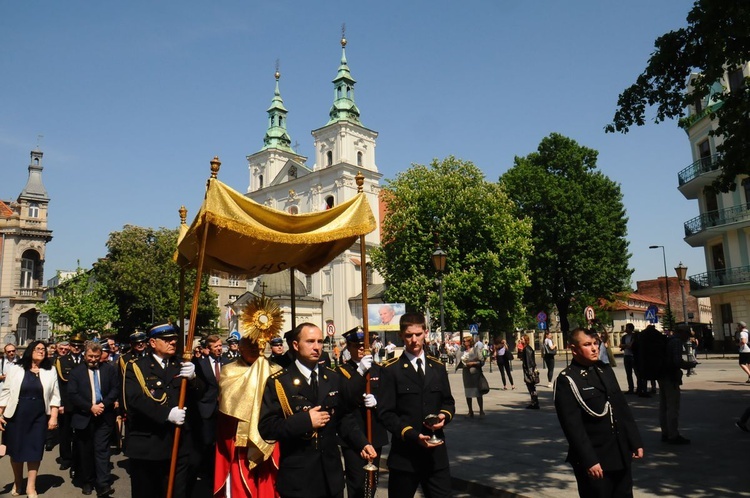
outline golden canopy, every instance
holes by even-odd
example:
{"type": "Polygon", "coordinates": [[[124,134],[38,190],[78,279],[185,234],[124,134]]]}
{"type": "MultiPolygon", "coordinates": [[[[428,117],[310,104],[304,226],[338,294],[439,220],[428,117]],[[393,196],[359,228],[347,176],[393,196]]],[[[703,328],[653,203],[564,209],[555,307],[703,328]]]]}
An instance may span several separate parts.
{"type": "Polygon", "coordinates": [[[294,215],[261,205],[232,189],[215,178],[208,180],[206,196],[199,212],[188,230],[181,230],[176,260],[181,267],[197,267],[200,248],[204,228],[208,230],[206,240],[204,268],[248,278],[295,268],[306,274],[314,273],[352,245],[359,236],[372,232],[376,227],[376,222],[364,193],[358,193],[350,200],[325,211],[294,215]]]}

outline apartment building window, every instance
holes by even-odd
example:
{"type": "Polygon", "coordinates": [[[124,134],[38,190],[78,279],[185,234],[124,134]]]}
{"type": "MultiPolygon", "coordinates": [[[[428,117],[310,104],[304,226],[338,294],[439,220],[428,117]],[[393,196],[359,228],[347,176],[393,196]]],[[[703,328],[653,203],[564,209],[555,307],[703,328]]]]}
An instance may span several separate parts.
{"type": "Polygon", "coordinates": [[[236,275],[231,275],[229,278],[228,282],[228,286],[231,287],[239,287],[240,285],[240,280],[238,276],[236,275]]]}
{"type": "Polygon", "coordinates": [[[733,71],[728,75],[730,90],[733,93],[739,91],[742,87],[744,83],[744,76],[741,68],[739,68],[733,71]]]}
{"type": "Polygon", "coordinates": [[[218,276],[213,276],[213,274],[210,278],[209,283],[209,285],[213,286],[217,286],[220,284],[220,280],[218,276]]]}
{"type": "Polygon", "coordinates": [[[698,150],[701,162],[701,165],[705,171],[706,170],[710,169],[711,163],[711,153],[710,144],[707,138],[698,144],[698,150]]]}

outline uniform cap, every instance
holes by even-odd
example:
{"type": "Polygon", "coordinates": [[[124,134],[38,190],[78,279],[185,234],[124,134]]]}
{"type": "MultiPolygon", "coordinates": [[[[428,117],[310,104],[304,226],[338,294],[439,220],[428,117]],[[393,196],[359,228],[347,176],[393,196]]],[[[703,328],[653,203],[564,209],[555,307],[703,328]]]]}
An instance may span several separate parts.
{"type": "Polygon", "coordinates": [[[169,323],[154,326],[149,329],[148,336],[151,338],[168,338],[177,337],[177,331],[175,327],[169,323]]]}
{"type": "Polygon", "coordinates": [[[83,334],[79,332],[70,337],[69,342],[73,345],[83,345],[84,343],[87,339],[84,334],[83,334]]]}
{"type": "Polygon", "coordinates": [[[363,330],[359,327],[355,327],[344,333],[343,336],[346,339],[347,343],[364,343],[364,334],[363,330]]]}
{"type": "Polygon", "coordinates": [[[238,344],[239,342],[239,341],[236,337],[232,336],[228,338],[227,341],[228,344],[238,344]]]}
{"type": "Polygon", "coordinates": [[[147,340],[148,336],[144,332],[140,331],[135,331],[129,335],[129,341],[132,343],[137,343],[144,342],[147,340]]]}
{"type": "Polygon", "coordinates": [[[284,340],[280,337],[275,337],[270,340],[271,347],[272,346],[276,346],[283,345],[284,340]]]}
{"type": "Polygon", "coordinates": [[[108,343],[109,342],[104,342],[102,343],[101,344],[101,350],[104,352],[110,353],[111,351],[111,349],[108,343]]]}

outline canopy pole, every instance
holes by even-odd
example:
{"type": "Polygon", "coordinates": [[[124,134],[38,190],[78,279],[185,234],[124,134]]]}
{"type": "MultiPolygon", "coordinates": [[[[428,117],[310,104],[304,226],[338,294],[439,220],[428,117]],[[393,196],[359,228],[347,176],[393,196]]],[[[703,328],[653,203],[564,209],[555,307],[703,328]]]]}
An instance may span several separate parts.
{"type": "Polygon", "coordinates": [[[295,285],[294,268],[290,268],[290,282],[291,304],[291,322],[292,330],[296,329],[296,296],[295,285]]]}
{"type": "MultiPolygon", "coordinates": [[[[178,340],[177,351],[184,350],[186,346],[185,341],[185,282],[185,268],[181,267],[179,277],[179,323],[180,333],[178,340]]],[[[187,210],[183,204],[179,209],[179,213],[181,221],[181,228],[186,225],[187,210]]],[[[188,346],[192,349],[192,343],[188,346]]]]}
{"type": "MultiPolygon", "coordinates": [[[[365,355],[371,354],[370,344],[368,316],[367,309],[368,300],[367,287],[366,246],[366,234],[360,235],[360,271],[362,291],[362,325],[364,336],[365,355]]],[[[378,468],[372,463],[372,459],[368,459],[368,463],[364,468],[367,472],[367,483],[365,488],[367,498],[374,496],[374,487],[375,472],[378,468]]],[[[372,445],[372,409],[366,409],[366,434],[368,442],[372,445]]],[[[359,171],[355,178],[358,195],[363,193],[364,175],[359,171]]],[[[369,370],[365,376],[366,380],[365,393],[370,395],[371,391],[371,378],[369,370]]]]}
{"type": "MultiPolygon", "coordinates": [[[[187,344],[192,344],[195,330],[199,301],[202,276],[205,257],[207,238],[209,229],[205,213],[202,218],[202,231],[201,243],[199,247],[198,264],[196,270],[196,278],[194,288],[190,319],[188,336],[186,340],[187,344]]],[[[181,426],[175,428],[167,492],[166,498],[172,498],[174,490],[174,484],[181,431],[181,426]]],[[[216,179],[221,163],[216,155],[211,162],[211,176],[207,182],[206,190],[210,189],[211,179],[216,179]]],[[[180,391],[178,403],[178,408],[182,409],[185,405],[187,386],[187,379],[183,377],[181,381],[180,391]]],[[[187,351],[183,350],[183,361],[189,362],[192,357],[192,351],[187,351]]]]}

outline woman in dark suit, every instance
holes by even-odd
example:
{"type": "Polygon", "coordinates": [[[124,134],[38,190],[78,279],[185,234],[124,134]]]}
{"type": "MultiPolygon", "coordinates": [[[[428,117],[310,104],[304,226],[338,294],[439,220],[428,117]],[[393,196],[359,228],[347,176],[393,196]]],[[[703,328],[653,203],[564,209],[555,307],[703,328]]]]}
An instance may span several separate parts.
{"type": "Polygon", "coordinates": [[[27,462],[28,474],[26,493],[30,498],[37,498],[35,483],[44,450],[46,431],[57,428],[58,408],[61,404],[56,372],[47,356],[46,345],[40,341],[34,341],[27,347],[19,366],[10,370],[0,393],[0,429],[6,432],[4,438],[14,474],[14,484],[11,494],[18,497],[23,481],[23,463],[27,462]]]}
{"type": "Polygon", "coordinates": [[[524,335],[523,340],[524,345],[523,350],[520,356],[522,361],[523,369],[523,377],[531,398],[532,403],[525,408],[530,409],[540,409],[536,387],[538,376],[535,360],[535,353],[531,343],[529,335],[524,335]]]}

